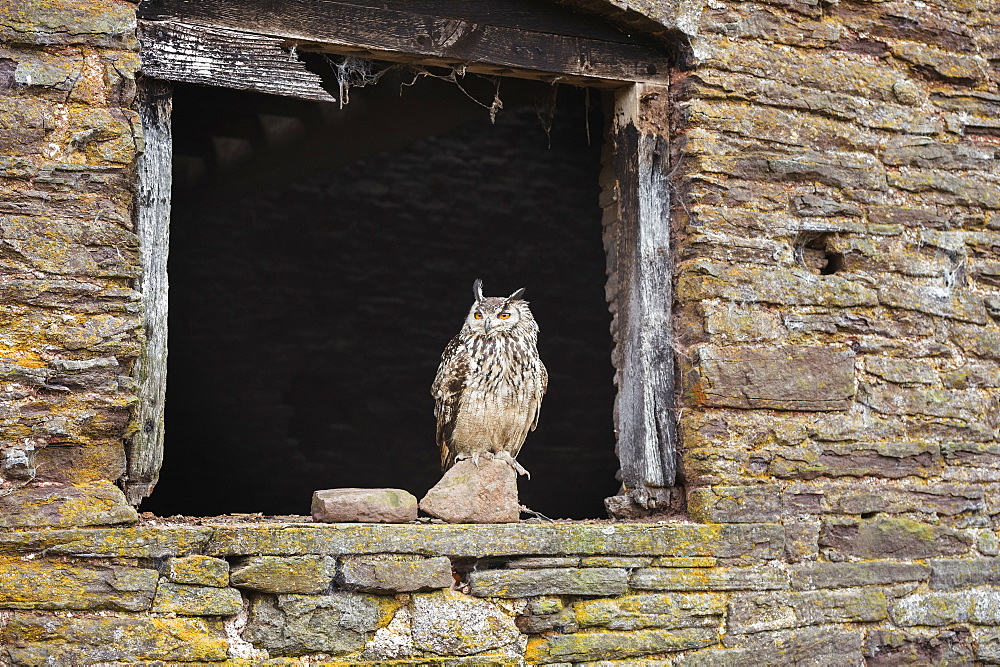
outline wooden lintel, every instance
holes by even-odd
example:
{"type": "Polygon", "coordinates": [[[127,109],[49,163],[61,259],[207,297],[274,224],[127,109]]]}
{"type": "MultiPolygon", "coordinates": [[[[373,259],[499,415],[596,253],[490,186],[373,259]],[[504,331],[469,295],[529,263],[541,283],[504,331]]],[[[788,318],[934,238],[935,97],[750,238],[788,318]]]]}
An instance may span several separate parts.
{"type": "Polygon", "coordinates": [[[378,57],[393,60],[427,59],[430,63],[466,63],[472,72],[479,67],[507,67],[516,74],[543,73],[593,82],[667,82],[670,69],[670,55],[665,48],[643,42],[613,41],[574,34],[560,34],[416,12],[405,6],[399,9],[380,3],[369,6],[329,0],[218,0],[208,3],[191,0],[143,0],[139,17],[148,22],[172,21],[284,40],[289,44],[313,45],[325,51],[336,52],[364,49],[378,57]]]}

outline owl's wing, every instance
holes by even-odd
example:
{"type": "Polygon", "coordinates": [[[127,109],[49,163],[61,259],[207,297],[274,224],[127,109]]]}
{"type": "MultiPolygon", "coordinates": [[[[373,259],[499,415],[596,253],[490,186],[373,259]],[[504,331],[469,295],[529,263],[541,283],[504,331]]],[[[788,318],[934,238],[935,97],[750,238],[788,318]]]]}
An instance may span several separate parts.
{"type": "Polygon", "coordinates": [[[436,441],[440,449],[442,469],[447,470],[454,462],[455,452],[451,451],[449,444],[455,427],[460,399],[465,388],[469,370],[467,347],[455,336],[444,350],[431,391],[435,401],[435,415],[437,420],[436,441]]]}
{"type": "Polygon", "coordinates": [[[539,380],[533,400],[535,409],[533,418],[530,429],[534,431],[537,426],[543,396],[546,392],[548,383],[548,373],[543,363],[539,359],[539,380]]]}

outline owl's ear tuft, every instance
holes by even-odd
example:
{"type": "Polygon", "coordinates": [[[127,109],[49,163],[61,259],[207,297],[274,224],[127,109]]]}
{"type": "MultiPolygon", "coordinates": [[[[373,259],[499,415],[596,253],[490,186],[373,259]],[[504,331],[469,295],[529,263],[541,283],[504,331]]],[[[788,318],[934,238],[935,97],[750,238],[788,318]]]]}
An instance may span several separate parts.
{"type": "Polygon", "coordinates": [[[507,303],[514,300],[521,299],[526,289],[522,287],[516,291],[507,298],[507,303]]]}
{"type": "Polygon", "coordinates": [[[474,297],[477,302],[482,301],[484,297],[483,296],[482,287],[483,283],[481,279],[476,279],[474,283],[473,288],[474,297]]]}

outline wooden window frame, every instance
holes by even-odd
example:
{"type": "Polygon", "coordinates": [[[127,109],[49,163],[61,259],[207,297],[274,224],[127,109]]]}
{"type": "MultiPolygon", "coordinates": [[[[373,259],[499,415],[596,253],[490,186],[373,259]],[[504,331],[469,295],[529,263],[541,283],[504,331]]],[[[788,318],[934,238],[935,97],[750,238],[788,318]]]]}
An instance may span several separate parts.
{"type": "MultiPolygon", "coordinates": [[[[296,57],[297,50],[442,66],[466,71],[584,85],[604,89],[613,109],[607,122],[601,179],[604,241],[608,276],[606,295],[613,318],[616,452],[621,464],[621,480],[633,502],[648,510],[668,506],[676,475],[676,439],[672,307],[669,164],[669,82],[672,58],[667,46],[601,29],[571,14],[573,36],[558,34],[560,11],[536,2],[538,15],[510,15],[492,25],[476,14],[483,6],[468,2],[472,18],[373,9],[345,0],[221,0],[210,4],[187,0],[142,0],[139,11],[142,75],[138,105],[146,145],[138,160],[135,218],[144,272],[137,283],[144,305],[145,344],[134,370],[139,389],[134,431],[127,441],[127,470],[123,482],[128,501],[136,504],[153,492],[163,456],[167,345],[167,258],[169,243],[172,138],[170,124],[172,82],[186,82],[333,102],[318,76],[296,57]]],[[[435,7],[435,0],[420,0],[415,7],[435,7]]]]}

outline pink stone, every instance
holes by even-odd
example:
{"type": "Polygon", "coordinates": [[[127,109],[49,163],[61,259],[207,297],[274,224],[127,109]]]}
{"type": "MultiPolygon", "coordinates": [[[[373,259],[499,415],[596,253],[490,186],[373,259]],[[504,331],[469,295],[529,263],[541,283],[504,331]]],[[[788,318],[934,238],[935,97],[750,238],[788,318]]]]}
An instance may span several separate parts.
{"type": "Polygon", "coordinates": [[[516,483],[516,473],[508,464],[490,459],[480,459],[478,466],[470,460],[458,461],[425,496],[420,502],[419,507],[422,511],[451,523],[502,523],[517,522],[521,516],[516,483]]]}
{"type": "Polygon", "coordinates": [[[315,521],[324,522],[356,522],[401,523],[412,521],[417,518],[417,498],[405,490],[384,488],[341,488],[315,491],[312,500],[312,515],[315,521]]]}

